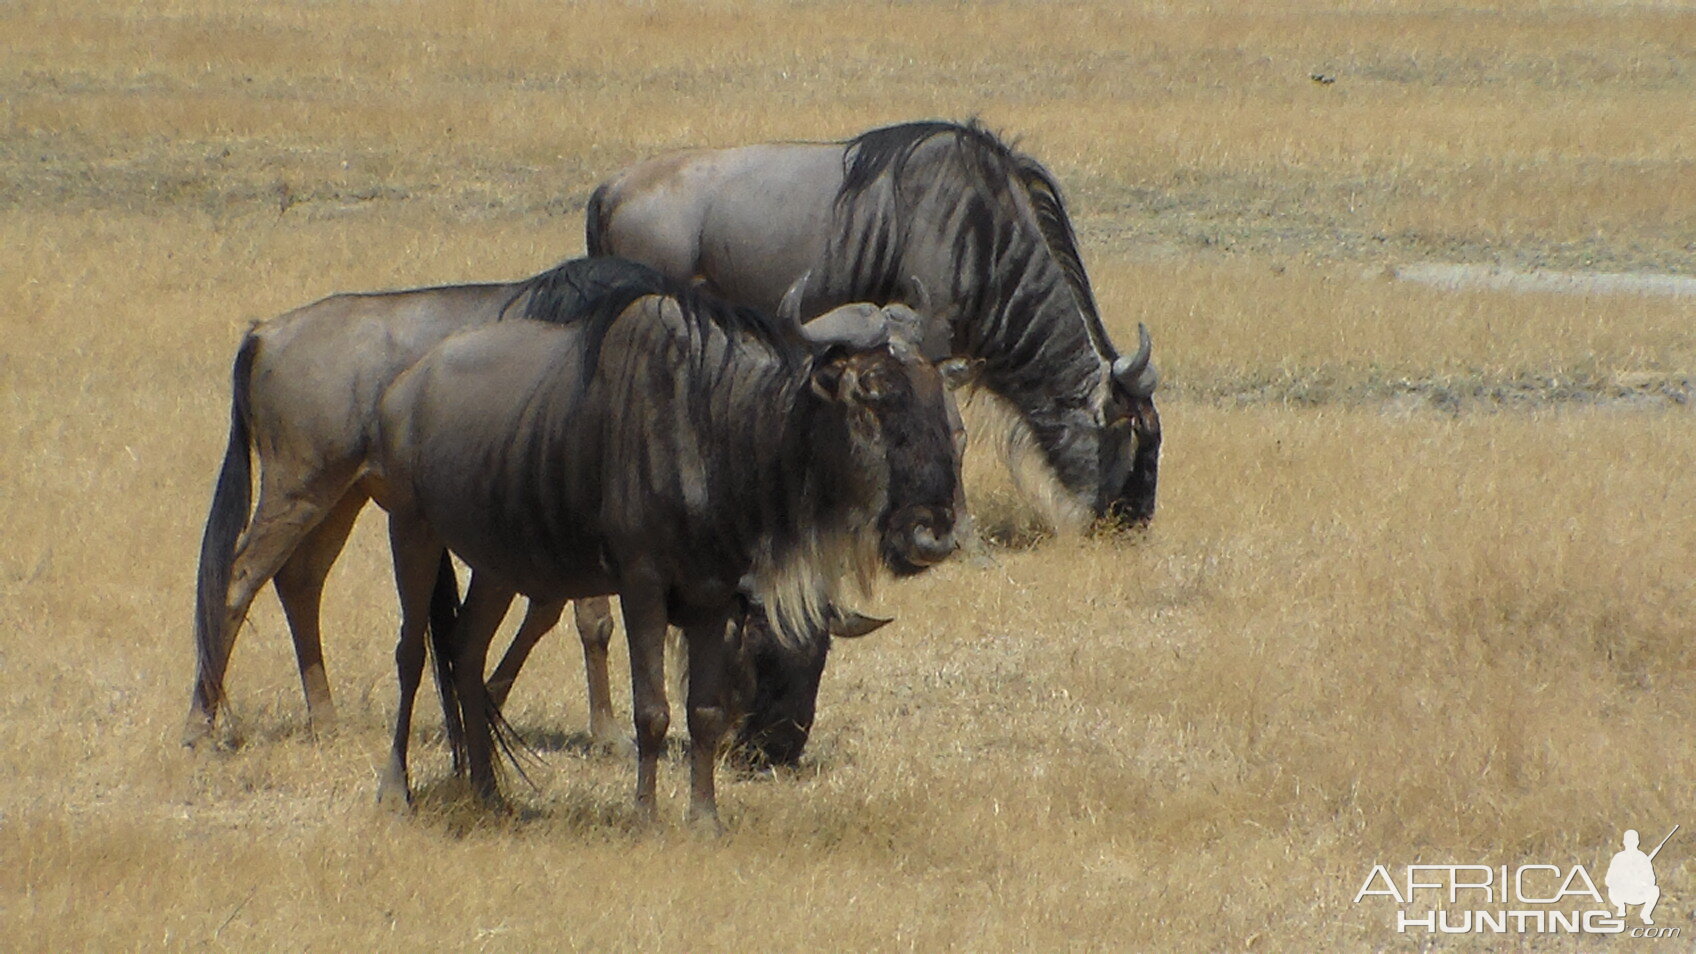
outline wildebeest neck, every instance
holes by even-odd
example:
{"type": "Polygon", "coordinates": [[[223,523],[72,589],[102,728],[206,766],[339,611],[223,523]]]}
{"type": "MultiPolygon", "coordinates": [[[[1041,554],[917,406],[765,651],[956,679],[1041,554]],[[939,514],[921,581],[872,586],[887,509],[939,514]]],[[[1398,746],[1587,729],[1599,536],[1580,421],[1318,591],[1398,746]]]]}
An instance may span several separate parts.
{"type": "Polygon", "coordinates": [[[679,577],[731,585],[748,575],[785,633],[820,626],[831,592],[841,577],[863,575],[865,538],[872,537],[883,502],[879,460],[864,460],[841,408],[816,396],[808,386],[809,355],[779,335],[763,337],[727,312],[694,312],[667,300],[665,321],[610,325],[599,364],[583,371],[590,375],[588,400],[604,409],[597,416],[610,422],[600,437],[609,535],[622,538],[611,551],[675,553],[692,564],[679,577]],[[669,538],[657,549],[649,537],[657,533],[669,538]]]}
{"type": "Polygon", "coordinates": [[[954,323],[955,351],[983,359],[980,385],[1010,403],[1044,463],[1073,506],[1095,510],[1102,494],[1100,453],[1109,361],[1098,351],[1087,316],[1056,257],[1029,220],[1004,209],[968,208],[964,213],[972,226],[963,230],[954,293],[979,320],[954,323]]]}
{"type": "MultiPolygon", "coordinates": [[[[1039,162],[1020,155],[976,124],[918,123],[869,132],[850,143],[845,153],[844,181],[836,205],[837,228],[814,285],[815,305],[857,298],[886,299],[913,291],[914,279],[943,304],[941,341],[932,339],[926,350],[983,358],[981,384],[1011,404],[1043,464],[1060,486],[1056,509],[1102,515],[1120,493],[1104,485],[1103,455],[1110,371],[1117,354],[1102,325],[1058,186],[1039,162]]],[[[1153,470],[1139,469],[1138,480],[1152,480],[1153,470]]]]}

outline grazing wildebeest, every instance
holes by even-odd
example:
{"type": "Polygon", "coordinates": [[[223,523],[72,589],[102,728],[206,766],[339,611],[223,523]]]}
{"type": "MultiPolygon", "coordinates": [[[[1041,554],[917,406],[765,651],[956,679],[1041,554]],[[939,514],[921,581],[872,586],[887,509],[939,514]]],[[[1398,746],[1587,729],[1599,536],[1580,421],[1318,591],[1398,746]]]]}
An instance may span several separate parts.
{"type": "Polygon", "coordinates": [[[395,380],[381,400],[376,457],[367,477],[373,498],[388,511],[403,622],[397,652],[401,698],[391,759],[379,790],[385,803],[404,804],[411,699],[421,677],[426,631],[450,665],[473,788],[486,801],[499,797],[483,662],[492,634],[517,594],[545,603],[617,593],[629,641],[638,754],[637,807],[645,817],[654,812],[655,773],[669,719],[662,673],[666,624],[682,627],[689,657],[688,725],[692,746],[691,818],[717,824],[713,777],[722,734],[728,727],[726,663],[749,597],[762,605],[779,638],[793,641],[823,630],[843,580],[867,582],[880,564],[896,574],[915,574],[951,553],[957,471],[941,375],[912,345],[920,321],[903,306],[846,305],[803,328],[696,292],[644,297],[616,315],[601,312],[569,324],[505,321],[451,337],[395,380]],[[441,579],[444,547],[461,557],[474,571],[463,609],[452,628],[430,624],[432,583],[441,579]]]}
{"type": "MultiPolygon", "coordinates": [[[[934,360],[953,355],[978,366],[977,384],[1009,404],[1022,426],[1011,433],[1007,449],[1022,460],[1033,445],[1058,491],[1041,496],[1057,523],[1076,523],[1091,515],[1112,524],[1145,524],[1154,513],[1161,430],[1152,395],[1158,383],[1145,327],[1134,355],[1119,355],[1102,324],[1058,184],[1039,162],[1014,150],[976,123],[917,122],[876,129],[844,142],[768,144],[681,152],[637,163],[604,182],[589,199],[586,228],[590,254],[616,254],[647,262],[675,279],[697,281],[731,300],[762,308],[773,308],[799,278],[803,286],[802,312],[810,315],[848,301],[906,302],[926,317],[921,351],[934,360]]],[[[796,673],[790,705],[805,718],[746,723],[741,739],[761,758],[783,763],[798,758],[811,726],[812,701],[830,644],[822,635],[811,651],[814,667],[796,673]]]]}
{"type": "Polygon", "coordinates": [[[1041,163],[1015,151],[976,123],[917,122],[876,129],[844,142],[771,144],[687,151],[640,162],[605,181],[590,197],[586,226],[589,254],[614,254],[643,261],[678,280],[700,281],[729,300],[773,310],[796,280],[806,276],[801,312],[811,315],[850,301],[905,301],[927,318],[921,348],[933,361],[951,355],[981,361],[980,385],[1011,404],[1060,487],[1060,509],[1126,522],[1146,522],[1154,511],[1161,426],[1152,399],[1157,382],[1145,328],[1134,355],[1120,356],[1103,328],[1058,185],[1041,163]]]}
{"type": "MultiPolygon", "coordinates": [[[[334,710],[322,661],[319,614],[323,583],[368,495],[359,481],[371,451],[370,436],[379,398],[395,377],[449,335],[508,317],[577,321],[591,305],[616,313],[642,295],[676,290],[677,285],[647,267],[612,259],[586,259],[566,263],[521,282],[440,287],[388,293],[336,295],[257,325],[244,339],[234,365],[230,436],[203,538],[198,575],[196,619],[197,673],[184,739],[190,745],[208,737],[224,699],[223,678],[238,631],[257,592],[273,578],[292,634],[312,724],[320,732],[334,723],[334,710]],[[252,454],[259,460],[259,500],[250,515],[252,454]]],[[[622,742],[611,706],[606,657],[613,622],[602,599],[578,608],[589,688],[591,737],[598,743],[622,742]]],[[[564,603],[532,604],[517,641],[532,641],[558,619],[564,603]]]]}

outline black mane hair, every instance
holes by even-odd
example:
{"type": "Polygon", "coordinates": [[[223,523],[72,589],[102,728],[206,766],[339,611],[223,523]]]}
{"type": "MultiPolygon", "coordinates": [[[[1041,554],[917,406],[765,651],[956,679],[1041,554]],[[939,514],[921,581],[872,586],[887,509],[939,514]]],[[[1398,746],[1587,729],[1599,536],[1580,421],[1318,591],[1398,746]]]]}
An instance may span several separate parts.
{"type": "MultiPolygon", "coordinates": [[[[502,314],[523,299],[522,318],[556,324],[586,326],[582,354],[585,383],[597,366],[606,334],[634,302],[653,294],[676,301],[692,341],[698,345],[715,329],[730,338],[751,341],[773,354],[788,368],[799,366],[806,351],[805,340],[794,325],[752,308],[733,304],[696,287],[671,279],[647,265],[618,257],[604,256],[571,259],[520,283],[502,314]]],[[[705,349],[697,346],[687,348],[699,371],[704,371],[705,349]]],[[[701,385],[711,387],[710,376],[703,375],[701,385]]]]}
{"type": "MultiPolygon", "coordinates": [[[[1019,152],[975,118],[964,123],[936,120],[910,122],[871,130],[845,142],[843,165],[844,178],[835,200],[839,215],[863,197],[869,197],[885,176],[898,196],[908,188],[908,164],[921,147],[934,140],[946,140],[951,156],[968,176],[955,187],[968,187],[976,196],[965,197],[973,206],[954,250],[957,266],[973,261],[985,268],[997,243],[995,210],[1015,186],[1022,191],[1034,210],[1035,223],[1083,317],[1091,344],[1109,363],[1118,356],[1105,331],[1059,185],[1042,163],[1019,152]]],[[[885,296],[893,295],[900,279],[900,253],[887,238],[860,262],[880,260],[878,290],[885,296]]]]}
{"type": "Polygon", "coordinates": [[[503,311],[503,317],[520,299],[524,299],[523,318],[557,324],[572,324],[605,310],[617,315],[636,299],[649,294],[670,294],[684,287],[651,267],[631,260],[609,256],[580,258],[565,261],[520,283],[503,311]]]}
{"type": "Polygon", "coordinates": [[[899,124],[871,130],[847,141],[844,156],[844,179],[836,200],[839,207],[872,186],[881,176],[891,175],[899,188],[908,162],[920,147],[934,138],[951,137],[958,156],[968,162],[975,175],[974,185],[997,193],[1005,191],[1011,181],[1017,181],[1014,172],[1020,157],[1012,148],[974,118],[963,124],[949,121],[929,120],[899,124]]]}

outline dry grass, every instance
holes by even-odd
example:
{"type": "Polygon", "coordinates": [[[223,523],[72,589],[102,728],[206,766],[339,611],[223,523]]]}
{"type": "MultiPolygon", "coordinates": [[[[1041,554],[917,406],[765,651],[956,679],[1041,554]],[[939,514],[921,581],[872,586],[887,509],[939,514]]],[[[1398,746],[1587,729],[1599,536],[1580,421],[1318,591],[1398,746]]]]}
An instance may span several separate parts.
{"type": "MultiPolygon", "coordinates": [[[[1383,279],[1385,264],[1441,259],[1605,269],[1696,270],[1696,17],[1671,5],[1512,3],[1484,12],[1421,0],[1191,12],[1156,4],[499,4],[13,5],[0,9],[0,329],[0,675],[0,922],[9,950],[348,949],[1365,950],[1416,948],[1383,911],[1349,903],[1373,862],[1602,863],[1620,828],[1687,825],[1696,758],[1690,738],[1696,455],[1687,408],[1696,351],[1688,301],[1439,292],[1383,279]],[[1162,503],[1155,529],[1130,541],[1046,539],[982,453],[973,463],[981,519],[1007,541],[990,570],[951,565],[884,594],[899,626],[834,658],[809,767],[798,776],[725,785],[726,839],[630,828],[630,765],[580,752],[583,704],[572,641],[544,643],[509,713],[546,757],[516,819],[480,819],[444,784],[445,752],[421,729],[419,815],[395,822],[371,805],[392,706],[393,601],[377,517],[369,514],[330,581],[327,651],[346,726],[334,739],[309,739],[281,614],[265,602],[238,648],[231,689],[249,744],[232,754],[196,758],[175,746],[192,668],[188,626],[194,552],[227,416],[227,366],[244,323],[336,290],[522,276],[580,248],[580,204],[596,180],[629,159],[672,145],[841,136],[884,120],[975,113],[1023,138],[1068,184],[1104,309],[1120,342],[1147,322],[1168,381],[1162,503]]],[[[1663,923],[1691,928],[1692,855],[1675,840],[1660,861],[1663,923]]],[[[669,819],[682,812],[680,762],[664,774],[669,819]]]]}

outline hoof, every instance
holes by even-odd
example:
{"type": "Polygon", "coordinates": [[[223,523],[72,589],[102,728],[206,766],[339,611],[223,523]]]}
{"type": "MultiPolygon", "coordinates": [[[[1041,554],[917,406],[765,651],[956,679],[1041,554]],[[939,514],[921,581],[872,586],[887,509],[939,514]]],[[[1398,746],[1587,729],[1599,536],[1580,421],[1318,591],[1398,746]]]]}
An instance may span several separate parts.
{"type": "Polygon", "coordinates": [[[181,743],[184,747],[197,750],[212,745],[213,726],[210,720],[203,719],[198,716],[191,716],[185,726],[181,739],[181,743]]]}
{"type": "Polygon", "coordinates": [[[697,837],[716,838],[726,835],[726,830],[715,809],[691,810],[688,824],[691,830],[697,837]]]}
{"type": "Polygon", "coordinates": [[[182,745],[196,751],[230,751],[240,747],[243,740],[233,725],[227,722],[219,726],[194,716],[185,728],[182,738],[182,745]]]}
{"type": "Polygon", "coordinates": [[[591,736],[590,743],[592,749],[596,752],[621,758],[630,758],[635,756],[636,752],[635,742],[630,736],[614,731],[591,736]]]}
{"type": "Polygon", "coordinates": [[[488,814],[501,816],[515,814],[515,810],[496,786],[490,785],[473,785],[470,793],[473,801],[478,809],[488,814]]]}
{"type": "Polygon", "coordinates": [[[326,740],[334,737],[339,727],[339,719],[333,706],[321,706],[310,709],[309,721],[310,733],[315,740],[326,740]]]}
{"type": "Polygon", "coordinates": [[[408,787],[404,782],[397,784],[386,778],[380,785],[377,797],[377,802],[380,809],[397,816],[410,815],[413,807],[411,794],[408,787]]]}

